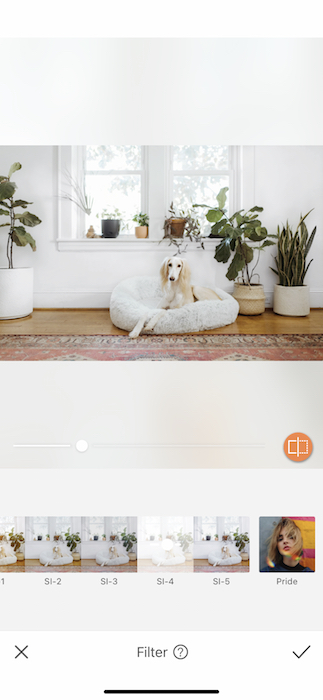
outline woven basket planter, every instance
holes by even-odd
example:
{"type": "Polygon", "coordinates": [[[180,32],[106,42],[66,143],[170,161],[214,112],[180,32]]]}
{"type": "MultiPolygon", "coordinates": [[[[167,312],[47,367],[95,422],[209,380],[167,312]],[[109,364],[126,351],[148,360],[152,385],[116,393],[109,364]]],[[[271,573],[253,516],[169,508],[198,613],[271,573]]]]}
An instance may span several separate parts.
{"type": "Polygon", "coordinates": [[[239,302],[239,313],[242,315],[259,315],[265,312],[265,295],[263,285],[259,284],[251,284],[250,286],[235,282],[234,285],[233,297],[239,302]]]}

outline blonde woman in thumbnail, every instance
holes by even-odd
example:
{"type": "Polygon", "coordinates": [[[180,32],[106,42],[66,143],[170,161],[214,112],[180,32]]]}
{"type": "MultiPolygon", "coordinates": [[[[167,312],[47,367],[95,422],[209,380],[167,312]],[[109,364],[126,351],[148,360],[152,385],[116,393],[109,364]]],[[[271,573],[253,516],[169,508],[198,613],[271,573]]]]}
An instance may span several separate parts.
{"type": "Polygon", "coordinates": [[[268,549],[267,562],[267,566],[260,570],[263,572],[270,572],[274,571],[281,572],[312,572],[312,569],[303,566],[299,563],[303,553],[303,543],[301,531],[294,521],[289,518],[282,518],[275,527],[270,538],[268,549]]]}

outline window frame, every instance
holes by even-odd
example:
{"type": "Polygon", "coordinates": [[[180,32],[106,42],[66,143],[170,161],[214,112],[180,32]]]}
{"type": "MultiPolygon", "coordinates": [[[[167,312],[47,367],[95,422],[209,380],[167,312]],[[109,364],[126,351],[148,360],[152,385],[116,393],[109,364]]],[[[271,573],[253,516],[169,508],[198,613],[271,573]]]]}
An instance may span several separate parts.
{"type": "MultiPolygon", "coordinates": [[[[121,234],[115,239],[90,239],[78,237],[79,232],[85,228],[84,215],[81,210],[62,197],[62,193],[68,189],[63,174],[66,169],[78,180],[84,176],[84,146],[58,146],[57,161],[58,176],[57,180],[58,226],[57,248],[59,252],[84,251],[143,251],[156,251],[156,245],[158,241],[160,250],[168,251],[169,247],[168,241],[162,242],[163,234],[163,225],[173,198],[173,146],[142,146],[142,190],[141,194],[142,210],[148,213],[150,222],[148,239],[136,239],[134,233],[128,234],[121,234]]],[[[242,183],[242,146],[229,146],[229,169],[200,171],[196,170],[175,172],[183,175],[187,173],[195,176],[199,174],[229,174],[230,204],[229,214],[241,209],[242,183]]],[[[204,243],[206,249],[214,249],[214,239],[206,239],[204,243]]],[[[188,242],[188,249],[194,249],[196,244],[188,242]]],[[[106,171],[106,173],[115,173],[130,172],[126,171],[106,171]]]]}

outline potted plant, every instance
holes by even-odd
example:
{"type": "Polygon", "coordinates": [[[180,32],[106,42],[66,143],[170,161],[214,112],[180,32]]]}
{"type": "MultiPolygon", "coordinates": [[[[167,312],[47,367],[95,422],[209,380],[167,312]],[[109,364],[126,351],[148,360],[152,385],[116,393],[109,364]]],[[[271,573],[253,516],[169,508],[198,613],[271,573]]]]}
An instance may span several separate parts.
{"type": "Polygon", "coordinates": [[[42,535],[38,535],[37,538],[38,541],[42,541],[42,535]]]}
{"type": "Polygon", "coordinates": [[[98,541],[99,540],[99,536],[96,532],[96,534],[94,534],[93,539],[94,541],[98,541]]]}
{"type": "Polygon", "coordinates": [[[115,541],[119,542],[120,540],[118,533],[111,532],[110,537],[110,541],[115,541]]]}
{"type": "Polygon", "coordinates": [[[150,535],[149,539],[151,540],[149,541],[154,541],[155,539],[155,535],[150,535]]]}
{"type": "Polygon", "coordinates": [[[136,552],[133,551],[133,547],[137,542],[136,532],[131,533],[127,533],[126,528],[124,528],[124,529],[121,533],[121,538],[123,545],[126,549],[126,551],[129,557],[129,560],[134,561],[136,560],[136,552]]]}
{"type": "Polygon", "coordinates": [[[21,548],[25,541],[25,540],[24,536],[22,532],[18,533],[14,533],[14,529],[13,527],[9,534],[9,541],[16,555],[18,561],[23,561],[25,557],[23,552],[21,548]]]}
{"type": "MultiPolygon", "coordinates": [[[[103,238],[115,238],[119,235],[120,231],[127,228],[127,224],[123,224],[122,216],[121,212],[116,208],[112,211],[105,209],[101,212],[101,230],[103,238]]],[[[96,214],[97,218],[99,218],[99,214],[96,214]]]]}
{"type": "Polygon", "coordinates": [[[277,269],[269,268],[279,277],[279,283],[274,286],[274,300],[273,309],[276,314],[287,316],[305,316],[309,314],[310,310],[309,286],[304,284],[304,279],[312,261],[311,259],[307,264],[307,256],[312,245],[316,232],[315,226],[310,236],[305,223],[305,220],[310,213],[309,211],[304,217],[300,216],[300,220],[294,234],[288,222],[280,231],[279,225],[277,228],[277,255],[275,259],[277,269]]]}
{"type": "Polygon", "coordinates": [[[181,548],[186,560],[190,562],[193,558],[193,555],[190,549],[191,545],[193,541],[192,533],[183,533],[182,528],[181,529],[177,534],[177,538],[180,544],[181,548]]]}
{"type": "Polygon", "coordinates": [[[46,541],[50,541],[50,535],[48,534],[46,534],[46,541]]]}
{"type": "Polygon", "coordinates": [[[138,224],[135,228],[135,236],[138,238],[146,238],[148,237],[148,233],[149,217],[148,215],[141,212],[133,217],[133,222],[137,223],[138,224]]]}
{"type": "Polygon", "coordinates": [[[55,541],[59,541],[60,538],[59,533],[58,535],[55,531],[54,540],[55,541]]]}
{"type": "Polygon", "coordinates": [[[206,540],[209,541],[211,540],[211,534],[209,533],[207,534],[206,535],[206,540]]]}
{"type": "Polygon", "coordinates": [[[233,534],[234,541],[236,546],[237,547],[240,554],[242,560],[247,561],[249,558],[249,554],[245,550],[246,545],[250,542],[250,540],[247,532],[243,533],[239,533],[238,528],[237,528],[235,532],[233,534]]]}
{"type": "Polygon", "coordinates": [[[67,546],[69,548],[72,555],[74,561],[79,561],[81,558],[80,553],[77,549],[81,542],[80,532],[70,534],[70,529],[69,527],[67,533],[65,533],[65,537],[67,546]]]}
{"type": "Polygon", "coordinates": [[[106,541],[106,536],[104,533],[102,536],[102,540],[105,541],[106,541]]]}
{"type": "Polygon", "coordinates": [[[40,219],[35,215],[27,211],[27,206],[31,203],[21,199],[13,199],[18,186],[9,178],[22,167],[20,163],[14,163],[11,167],[7,176],[0,176],[0,217],[9,217],[9,221],[0,224],[0,227],[9,227],[6,252],[7,252],[8,268],[0,268],[0,320],[20,318],[30,315],[33,310],[33,268],[13,268],[13,244],[22,247],[29,244],[34,252],[36,248],[36,244],[34,239],[24,226],[33,227],[41,223],[40,219]]]}
{"type": "Polygon", "coordinates": [[[187,246],[183,247],[185,239],[197,242],[200,247],[204,249],[203,237],[201,235],[201,231],[200,222],[192,208],[186,211],[182,209],[177,210],[172,203],[169,209],[170,216],[165,218],[164,225],[164,235],[162,240],[169,239],[169,245],[175,245],[177,248],[177,253],[180,254],[186,250],[187,246]]]}
{"type": "Polygon", "coordinates": [[[209,208],[205,218],[212,224],[210,237],[222,239],[215,249],[215,259],[219,262],[226,263],[232,258],[226,275],[227,279],[234,281],[234,290],[233,295],[239,303],[239,312],[243,315],[257,315],[263,313],[265,309],[265,297],[263,285],[252,281],[257,274],[255,269],[259,261],[261,251],[275,243],[276,235],[268,234],[267,229],[262,225],[258,215],[263,211],[262,207],[255,206],[248,211],[240,210],[229,217],[225,208],[228,187],[223,187],[216,198],[218,205],[214,207],[207,205],[192,205],[196,207],[204,207],[209,208]]]}
{"type": "Polygon", "coordinates": [[[216,533],[214,536],[214,540],[217,541],[218,541],[218,536],[216,533]]]}

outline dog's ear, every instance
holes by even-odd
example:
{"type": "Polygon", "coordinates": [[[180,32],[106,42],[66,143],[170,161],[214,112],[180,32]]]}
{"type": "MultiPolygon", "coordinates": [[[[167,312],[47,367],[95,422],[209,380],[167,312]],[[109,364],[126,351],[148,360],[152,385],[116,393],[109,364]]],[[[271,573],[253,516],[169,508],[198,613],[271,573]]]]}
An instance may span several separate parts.
{"type": "Polygon", "coordinates": [[[168,263],[170,258],[169,257],[165,257],[163,261],[160,270],[160,272],[162,284],[163,287],[167,282],[168,280],[168,263]]]}
{"type": "Polygon", "coordinates": [[[190,283],[191,271],[188,263],[186,260],[182,259],[182,269],[180,273],[180,283],[183,290],[190,283]]]}

